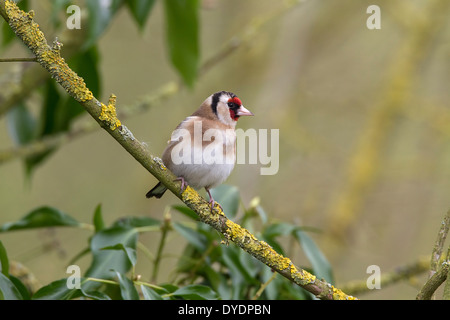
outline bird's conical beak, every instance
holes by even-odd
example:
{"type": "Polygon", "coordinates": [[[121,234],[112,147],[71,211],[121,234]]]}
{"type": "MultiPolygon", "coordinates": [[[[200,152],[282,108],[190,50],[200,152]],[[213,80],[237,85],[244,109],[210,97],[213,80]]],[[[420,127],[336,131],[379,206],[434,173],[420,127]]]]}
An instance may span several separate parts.
{"type": "Polygon", "coordinates": [[[254,114],[247,109],[242,105],[241,105],[237,111],[236,115],[241,116],[254,116],[254,114]]]}

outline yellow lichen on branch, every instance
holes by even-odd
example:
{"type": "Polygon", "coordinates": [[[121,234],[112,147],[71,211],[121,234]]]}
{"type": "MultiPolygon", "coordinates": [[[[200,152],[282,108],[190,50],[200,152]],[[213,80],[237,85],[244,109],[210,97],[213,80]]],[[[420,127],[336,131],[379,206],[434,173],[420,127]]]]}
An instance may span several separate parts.
{"type": "Polygon", "coordinates": [[[292,264],[291,263],[290,270],[291,276],[294,280],[295,282],[299,284],[304,285],[314,284],[317,280],[316,276],[313,275],[303,270],[298,270],[296,266],[292,264]]]}
{"type": "MultiPolygon", "coordinates": [[[[209,212],[211,211],[209,204],[206,200],[199,195],[199,193],[189,186],[187,186],[183,191],[181,194],[181,198],[186,204],[192,208],[202,208],[202,211],[209,212]]],[[[218,222],[216,218],[215,217],[216,215],[221,216],[225,216],[225,215],[217,203],[216,204],[214,214],[212,214],[204,218],[210,218],[215,221],[211,222],[213,223],[218,222]]]]}
{"type": "Polygon", "coordinates": [[[33,21],[34,15],[34,11],[31,11],[28,13],[23,12],[13,1],[7,0],[5,3],[5,11],[7,15],[9,24],[18,37],[23,40],[25,37],[28,41],[24,42],[32,51],[39,50],[47,44],[46,40],[43,33],[39,29],[39,25],[33,21]]]}
{"type": "Polygon", "coordinates": [[[345,294],[342,290],[338,289],[333,286],[331,286],[331,291],[332,289],[333,295],[332,293],[333,300],[358,300],[358,299],[352,296],[345,294]]]}
{"type": "Polygon", "coordinates": [[[120,121],[117,117],[116,106],[115,108],[116,101],[116,97],[113,93],[109,100],[108,105],[101,103],[101,113],[98,119],[102,121],[113,131],[121,126],[121,122],[120,121]]]}
{"type": "Polygon", "coordinates": [[[183,201],[190,203],[198,202],[200,197],[199,196],[197,192],[189,186],[188,185],[182,193],[182,197],[183,201]]]}
{"type": "Polygon", "coordinates": [[[226,223],[227,228],[226,233],[230,239],[242,248],[249,252],[259,260],[264,262],[268,266],[278,271],[282,271],[287,269],[291,263],[290,259],[286,258],[279,254],[268,244],[264,241],[260,241],[252,234],[246,229],[237,224],[230,220],[227,220],[226,223]]]}

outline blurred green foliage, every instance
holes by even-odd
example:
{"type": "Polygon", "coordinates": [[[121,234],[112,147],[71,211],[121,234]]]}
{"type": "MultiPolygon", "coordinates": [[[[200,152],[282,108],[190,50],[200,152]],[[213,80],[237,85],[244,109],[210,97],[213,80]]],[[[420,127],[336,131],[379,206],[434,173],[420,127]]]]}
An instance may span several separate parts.
{"type": "MultiPolygon", "coordinates": [[[[20,220],[0,225],[0,233],[40,228],[61,227],[81,228],[90,230],[92,234],[88,237],[88,246],[73,258],[70,263],[76,265],[77,260],[86,255],[91,255],[91,264],[79,279],[79,287],[69,285],[74,281],[73,275],[45,284],[36,292],[30,292],[20,280],[9,273],[9,264],[7,252],[0,240],[0,260],[1,266],[0,287],[0,296],[4,299],[67,299],[84,298],[98,300],[120,299],[127,300],[146,299],[150,300],[193,299],[312,299],[312,294],[276,274],[269,268],[243,251],[233,244],[229,244],[211,227],[198,221],[194,212],[185,206],[174,206],[170,211],[182,214],[179,217],[188,217],[187,221],[166,219],[162,221],[147,217],[136,217],[128,216],[107,226],[103,223],[101,205],[93,213],[93,224],[81,223],[69,215],[55,208],[47,207],[40,207],[27,214],[20,220]],[[135,268],[138,262],[136,250],[149,251],[138,245],[140,234],[147,232],[160,232],[165,235],[161,238],[162,244],[168,234],[164,231],[176,232],[185,238],[187,244],[178,260],[176,270],[170,283],[156,283],[142,281],[135,273],[135,268]]],[[[223,185],[213,190],[214,195],[231,217],[239,220],[243,226],[251,230],[256,223],[262,231],[256,234],[282,254],[286,253],[286,246],[282,244],[284,238],[289,238],[299,243],[306,254],[312,267],[307,269],[330,282],[333,281],[331,267],[319,248],[301,227],[285,223],[269,223],[262,207],[255,200],[248,208],[244,208],[241,218],[237,216],[241,202],[238,189],[231,186],[223,185]]],[[[159,254],[152,259],[154,269],[164,255],[159,254]]]]}

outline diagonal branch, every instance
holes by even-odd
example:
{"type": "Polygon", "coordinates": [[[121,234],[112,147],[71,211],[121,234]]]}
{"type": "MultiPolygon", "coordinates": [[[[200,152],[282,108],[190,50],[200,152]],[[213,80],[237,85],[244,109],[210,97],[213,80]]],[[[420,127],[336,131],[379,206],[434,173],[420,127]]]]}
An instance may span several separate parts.
{"type": "MultiPolygon", "coordinates": [[[[430,269],[429,277],[426,283],[424,284],[416,298],[416,299],[421,300],[428,300],[432,299],[434,293],[437,289],[447,278],[449,274],[450,270],[450,246],[446,257],[442,257],[443,247],[449,231],[450,225],[450,210],[448,210],[441,223],[436,241],[435,242],[431,258],[430,269]]],[[[448,279],[444,290],[448,295],[448,279]]]]}
{"type": "MultiPolygon", "coordinates": [[[[438,271],[440,262],[442,257],[443,247],[449,231],[450,227],[450,210],[448,210],[441,223],[441,224],[433,250],[431,258],[431,265],[429,277],[431,277],[438,271]]],[[[448,256],[447,259],[450,259],[448,256]]]]}
{"type": "Polygon", "coordinates": [[[444,261],[444,262],[439,270],[432,275],[421,289],[419,293],[416,298],[418,300],[431,300],[433,296],[433,295],[438,288],[447,278],[450,268],[450,263],[446,261],[444,261]]]}
{"type": "Polygon", "coordinates": [[[188,186],[182,193],[178,183],[174,182],[175,177],[163,164],[159,158],[153,156],[142,143],[135,138],[130,130],[118,119],[115,106],[116,98],[113,94],[107,106],[96,99],[86,85],[83,79],[71,70],[59,53],[60,43],[56,42],[50,47],[38,25],[33,19],[34,12],[26,13],[20,10],[12,0],[0,0],[0,13],[9,24],[15,33],[32,52],[36,57],[38,62],[66,91],[70,95],[83,106],[86,110],[99,124],[109,134],[146,169],[187,205],[197,213],[201,221],[211,226],[224,235],[225,239],[233,242],[248,253],[285,277],[318,297],[322,299],[354,299],[325,281],[318,279],[313,275],[294,265],[290,259],[279,254],[264,241],[260,241],[247,230],[227,218],[217,205],[211,213],[209,202],[188,186]]]}

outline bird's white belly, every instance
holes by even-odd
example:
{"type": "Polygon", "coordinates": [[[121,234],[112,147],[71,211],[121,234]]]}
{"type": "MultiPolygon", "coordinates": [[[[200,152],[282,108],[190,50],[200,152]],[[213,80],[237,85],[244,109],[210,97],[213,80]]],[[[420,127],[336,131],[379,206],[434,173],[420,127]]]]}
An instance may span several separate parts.
{"type": "Polygon", "coordinates": [[[191,148],[190,150],[191,154],[188,160],[178,164],[172,163],[170,167],[171,170],[175,175],[183,177],[194,189],[211,188],[219,185],[227,179],[234,167],[235,163],[234,139],[231,144],[225,145],[214,142],[211,143],[203,149],[191,148]]]}
{"type": "Polygon", "coordinates": [[[230,164],[217,164],[183,164],[175,166],[174,171],[175,175],[183,177],[190,186],[196,189],[207,188],[211,188],[219,185],[227,179],[234,167],[234,163],[230,164]]]}

